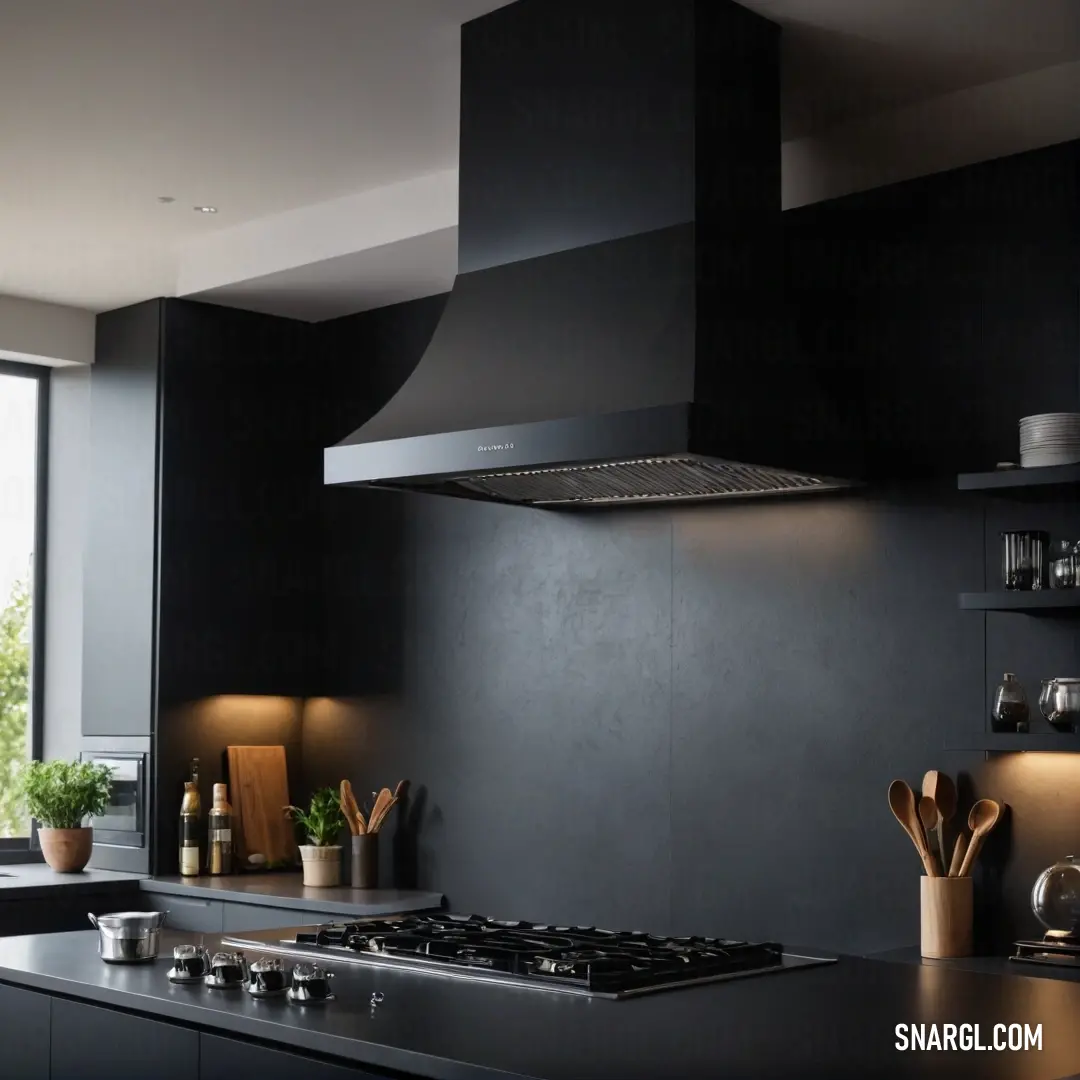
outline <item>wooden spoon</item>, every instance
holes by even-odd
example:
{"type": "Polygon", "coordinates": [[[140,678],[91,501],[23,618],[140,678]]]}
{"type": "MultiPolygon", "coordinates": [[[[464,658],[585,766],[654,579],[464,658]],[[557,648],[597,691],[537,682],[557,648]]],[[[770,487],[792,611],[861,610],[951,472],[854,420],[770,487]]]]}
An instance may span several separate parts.
{"type": "Polygon", "coordinates": [[[339,805],[352,834],[357,836],[359,830],[358,811],[350,782],[346,778],[340,782],[339,795],[339,805]]]}
{"type": "Polygon", "coordinates": [[[928,877],[941,876],[926,847],[921,824],[916,806],[914,794],[908,784],[902,780],[894,780],[889,787],[888,797],[891,810],[912,841],[922,861],[928,877]]]}
{"type": "Polygon", "coordinates": [[[981,798],[972,807],[968,816],[968,824],[972,834],[958,877],[967,876],[987,834],[997,825],[1002,812],[1002,806],[993,800],[981,798]]]}
{"type": "Polygon", "coordinates": [[[936,864],[940,861],[943,875],[946,871],[944,851],[940,847],[939,835],[936,831],[941,821],[939,810],[932,796],[923,794],[918,802],[919,818],[924,831],[924,835],[928,849],[936,864]]]}
{"type": "Polygon", "coordinates": [[[949,877],[958,877],[963,860],[967,847],[967,835],[960,831],[956,838],[952,859],[949,867],[948,874],[949,877]]]}
{"type": "Polygon", "coordinates": [[[377,832],[381,826],[383,818],[393,797],[389,789],[384,787],[380,791],[377,796],[368,820],[369,824],[368,827],[370,832],[377,832]]]}
{"type": "Polygon", "coordinates": [[[923,779],[922,793],[933,798],[937,806],[939,817],[937,826],[938,846],[942,856],[943,866],[947,847],[945,826],[954,818],[957,807],[957,792],[955,784],[948,774],[934,770],[928,770],[923,779]]]}

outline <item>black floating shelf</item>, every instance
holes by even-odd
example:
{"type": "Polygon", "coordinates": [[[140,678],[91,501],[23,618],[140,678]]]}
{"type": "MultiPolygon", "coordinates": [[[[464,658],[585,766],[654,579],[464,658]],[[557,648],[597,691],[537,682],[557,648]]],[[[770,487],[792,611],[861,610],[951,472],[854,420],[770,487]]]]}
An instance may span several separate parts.
{"type": "Polygon", "coordinates": [[[960,474],[957,479],[958,489],[964,491],[984,491],[1019,499],[1054,499],[1080,488],[1080,463],[1036,468],[997,470],[989,472],[960,474]]]}
{"type": "Polygon", "coordinates": [[[960,593],[960,608],[966,610],[1016,612],[1032,614],[1073,610],[1080,614],[1080,588],[1061,590],[1045,589],[1037,591],[1006,591],[990,593],[960,593]]]}
{"type": "Polygon", "coordinates": [[[1061,752],[1080,753],[1080,734],[1067,732],[1003,733],[985,732],[960,737],[946,745],[946,750],[965,751],[970,750],[992,752],[1061,752]]]}

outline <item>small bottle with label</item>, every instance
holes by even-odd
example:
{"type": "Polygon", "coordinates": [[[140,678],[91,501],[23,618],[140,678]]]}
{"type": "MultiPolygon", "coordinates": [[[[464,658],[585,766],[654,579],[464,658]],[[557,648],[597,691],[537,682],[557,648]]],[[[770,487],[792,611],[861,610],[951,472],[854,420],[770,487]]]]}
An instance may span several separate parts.
{"type": "Polygon", "coordinates": [[[220,783],[213,786],[213,805],[208,817],[208,853],[207,870],[212,875],[226,875],[232,873],[233,854],[231,824],[231,808],[228,801],[226,784],[220,783]]]}
{"type": "Polygon", "coordinates": [[[197,876],[200,871],[200,829],[201,803],[198,784],[199,763],[197,758],[192,761],[190,781],[184,783],[184,792],[180,816],[180,835],[179,868],[181,876],[197,876]]]}

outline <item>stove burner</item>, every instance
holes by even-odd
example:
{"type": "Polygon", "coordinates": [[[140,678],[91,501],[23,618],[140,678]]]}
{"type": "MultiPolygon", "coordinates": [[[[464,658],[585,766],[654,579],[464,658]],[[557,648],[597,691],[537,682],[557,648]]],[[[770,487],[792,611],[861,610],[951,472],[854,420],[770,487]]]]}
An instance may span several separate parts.
{"type": "Polygon", "coordinates": [[[705,937],[666,938],[639,932],[614,932],[591,927],[556,926],[437,913],[324,926],[296,933],[295,943],[321,951],[409,959],[433,969],[452,968],[499,973],[540,984],[560,984],[598,993],[612,993],[774,967],[782,964],[782,947],[775,943],[752,943],[705,937]]]}

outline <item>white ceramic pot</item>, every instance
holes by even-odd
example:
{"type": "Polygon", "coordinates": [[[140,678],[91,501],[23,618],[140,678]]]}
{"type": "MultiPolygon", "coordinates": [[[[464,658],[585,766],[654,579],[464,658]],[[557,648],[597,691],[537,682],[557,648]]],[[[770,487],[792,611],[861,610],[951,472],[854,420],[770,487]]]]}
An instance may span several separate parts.
{"type": "Polygon", "coordinates": [[[341,871],[341,853],[342,849],[340,845],[324,846],[300,845],[303,871],[303,885],[309,887],[333,887],[340,885],[341,871]]]}

